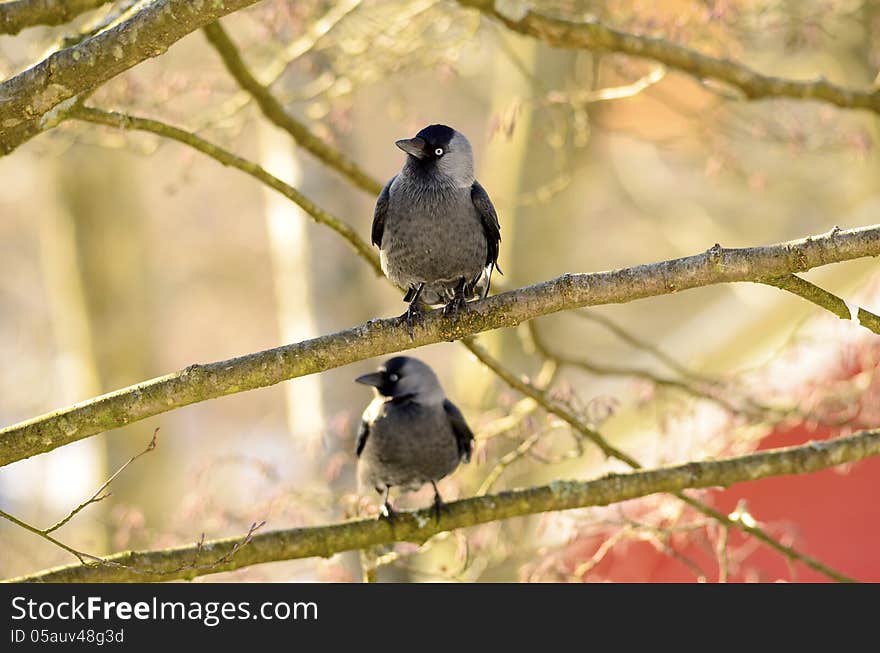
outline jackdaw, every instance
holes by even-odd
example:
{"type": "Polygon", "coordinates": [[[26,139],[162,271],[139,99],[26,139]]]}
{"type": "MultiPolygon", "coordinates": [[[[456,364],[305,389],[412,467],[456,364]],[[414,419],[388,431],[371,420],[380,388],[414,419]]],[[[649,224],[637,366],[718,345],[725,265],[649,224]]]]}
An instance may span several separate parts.
{"type": "Polygon", "coordinates": [[[459,309],[467,300],[488,295],[493,268],[502,273],[497,263],[500,239],[500,226],[495,209],[486,191],[475,178],[471,145],[463,134],[446,125],[434,124],[421,130],[414,138],[398,140],[395,144],[408,155],[401,171],[386,184],[377,201],[372,226],[371,242],[380,248],[381,269],[391,281],[407,291],[404,300],[410,303],[405,317],[412,337],[414,316],[420,310],[420,302],[429,305],[446,304],[445,310],[455,321],[459,309]]]}
{"type": "Polygon", "coordinates": [[[379,371],[358,377],[355,382],[375,387],[376,396],[363,413],[356,444],[358,482],[361,489],[372,488],[384,496],[383,510],[389,519],[394,518],[389,496],[390,488],[395,486],[407,491],[414,491],[430,481],[434,490],[434,509],[438,517],[443,504],[436,482],[455,471],[460,462],[469,462],[473,445],[473,435],[459,409],[447,398],[434,371],[425,363],[412,357],[398,356],[386,361],[379,371]]]}

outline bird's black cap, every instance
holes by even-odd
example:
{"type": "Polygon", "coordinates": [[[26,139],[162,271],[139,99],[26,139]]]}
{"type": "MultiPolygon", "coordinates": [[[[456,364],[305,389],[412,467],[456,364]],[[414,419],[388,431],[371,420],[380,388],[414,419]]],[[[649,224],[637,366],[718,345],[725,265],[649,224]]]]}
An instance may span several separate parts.
{"type": "Polygon", "coordinates": [[[409,357],[401,356],[391,358],[387,361],[383,369],[378,372],[363,375],[354,380],[358,383],[375,387],[382,396],[394,397],[398,396],[397,386],[397,382],[402,375],[402,370],[409,357]]]}
{"type": "Polygon", "coordinates": [[[455,130],[446,125],[440,124],[432,124],[419,131],[416,137],[422,139],[432,146],[446,146],[454,136],[455,130]]]}
{"type": "Polygon", "coordinates": [[[387,375],[395,374],[400,375],[403,367],[409,359],[407,356],[396,356],[385,362],[385,371],[387,375]]]}

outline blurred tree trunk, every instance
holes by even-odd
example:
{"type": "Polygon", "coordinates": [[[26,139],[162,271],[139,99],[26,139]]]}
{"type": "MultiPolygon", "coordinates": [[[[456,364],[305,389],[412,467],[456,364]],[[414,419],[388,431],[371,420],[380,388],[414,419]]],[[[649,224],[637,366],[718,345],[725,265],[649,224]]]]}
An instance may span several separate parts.
{"type": "MultiPolygon", "coordinates": [[[[138,200],[137,176],[128,153],[117,151],[74,146],[59,158],[56,169],[60,211],[44,219],[42,232],[47,285],[51,299],[51,310],[63,363],[64,405],[151,377],[152,339],[147,285],[144,219],[138,200]]],[[[124,460],[133,454],[128,438],[99,438],[87,441],[98,464],[91,465],[98,473],[89,482],[91,493],[124,460]]],[[[101,504],[90,508],[89,517],[79,521],[92,524],[106,521],[98,516],[110,506],[101,504]]],[[[71,508],[86,496],[67,496],[71,508]]],[[[117,480],[117,486],[127,482],[124,476],[117,480]]],[[[101,529],[101,539],[106,540],[108,534],[101,529]]]]}
{"type": "MultiPolygon", "coordinates": [[[[77,250],[75,222],[62,196],[52,209],[39,213],[39,233],[44,287],[55,346],[55,362],[52,405],[68,405],[102,392],[93,346],[91,320],[84,293],[81,267],[77,250]]],[[[47,508],[44,520],[47,524],[55,521],[75,506],[78,500],[84,500],[107,476],[106,439],[91,438],[80,443],[63,457],[54,457],[42,460],[43,504],[47,508]]],[[[74,523],[69,526],[66,535],[74,541],[84,543],[83,548],[100,552],[109,550],[107,534],[104,528],[94,526],[95,521],[74,523]]],[[[92,515],[99,524],[105,506],[94,506],[92,515]]]]}
{"type": "MultiPolygon", "coordinates": [[[[309,232],[310,216],[294,204],[273,190],[263,186],[264,214],[276,301],[276,316],[280,343],[290,343],[310,339],[320,334],[312,293],[312,244],[309,232]]],[[[283,383],[287,428],[298,450],[295,485],[301,487],[323,482],[320,474],[325,432],[324,403],[321,375],[311,375],[283,383]]],[[[295,188],[306,191],[300,158],[288,134],[264,121],[259,121],[259,160],[261,166],[295,188]]],[[[314,506],[308,509],[321,520],[330,516],[314,506]]]]}
{"type": "Polygon", "coordinates": [[[98,376],[105,391],[149,378],[153,347],[149,305],[145,219],[138,198],[138,179],[128,153],[119,151],[72,148],[59,162],[60,193],[74,220],[76,244],[88,312],[93,329],[93,347],[97,362],[98,376]]]}
{"type": "MultiPolygon", "coordinates": [[[[264,188],[265,217],[275,289],[280,342],[290,343],[319,336],[311,293],[311,245],[307,228],[311,218],[297,206],[271,189],[264,188]]],[[[284,387],[288,428],[292,437],[305,446],[309,453],[317,453],[316,447],[320,445],[324,427],[322,388],[320,378],[315,375],[287,382],[284,387]]],[[[260,122],[260,162],[263,167],[295,188],[302,188],[303,182],[298,153],[294,151],[289,136],[277,128],[260,122]]]]}

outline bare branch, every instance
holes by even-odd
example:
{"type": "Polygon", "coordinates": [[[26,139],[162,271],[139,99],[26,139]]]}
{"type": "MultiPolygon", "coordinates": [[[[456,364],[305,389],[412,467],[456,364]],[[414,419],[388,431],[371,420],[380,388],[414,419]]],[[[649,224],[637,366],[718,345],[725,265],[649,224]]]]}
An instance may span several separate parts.
{"type": "Polygon", "coordinates": [[[592,481],[556,481],[548,485],[462,500],[447,504],[438,522],[431,509],[398,513],[393,525],[386,519],[366,519],[322,526],[273,531],[251,536],[247,548],[240,547],[241,538],[230,538],[203,542],[199,550],[223,556],[226,552],[237,551],[236,555],[205,569],[190,567],[197,547],[190,546],[154,551],[118,553],[106,559],[115,566],[66,566],[7,580],[14,582],[164,581],[232,570],[260,563],[320,556],[328,557],[336,553],[401,541],[424,542],[437,533],[499,520],[551,511],[606,505],[661,492],[677,493],[689,488],[727,487],[736,483],[783,475],[807,473],[880,455],[880,431],[865,431],[852,436],[714,461],[707,461],[623,474],[610,474],[592,481]]]}
{"type": "Polygon", "coordinates": [[[577,22],[545,15],[529,9],[507,16],[500,7],[504,6],[494,0],[458,0],[460,5],[473,8],[499,21],[515,32],[537,38],[553,46],[562,48],[610,51],[650,59],[700,79],[709,79],[724,83],[742,92],[746,99],[785,98],[822,101],[842,108],[865,109],[880,114],[880,89],[850,89],[832,83],[822,78],[811,80],[792,80],[761,74],[735,61],[706,55],[664,39],[634,34],[611,28],[596,20],[588,19],[577,22]]]}
{"type": "Polygon", "coordinates": [[[859,325],[875,333],[880,335],[880,317],[855,304],[848,303],[842,299],[818,286],[793,274],[762,281],[762,283],[782,289],[799,296],[829,311],[841,319],[858,321],[859,325]]]}
{"type": "MultiPolygon", "coordinates": [[[[632,456],[611,444],[591,425],[585,423],[570,409],[551,400],[540,390],[528,382],[516,376],[505,368],[471,337],[464,340],[465,346],[485,365],[511,387],[534,400],[543,408],[571,426],[575,431],[598,447],[608,458],[615,458],[635,469],[642,469],[641,463],[632,456]]],[[[737,528],[773,548],[790,560],[798,560],[817,571],[841,582],[848,582],[850,578],[819,561],[777,541],[757,526],[724,514],[705,504],[681,492],[673,492],[674,496],[698,511],[725,526],[737,528]]]]}
{"type": "Polygon", "coordinates": [[[0,509],[0,516],[14,524],[38,536],[56,546],[72,554],[84,565],[105,564],[104,559],[75,549],[52,537],[51,533],[57,530],[70,521],[75,515],[88,506],[108,498],[110,494],[102,494],[107,487],[135,460],[155,449],[157,441],[158,428],[156,428],[150,442],[144,450],[132,457],[125,463],[104,483],[98,489],[90,498],[73,509],[63,518],[49,528],[41,529],[30,524],[0,509]]]}
{"type": "Polygon", "coordinates": [[[719,570],[718,583],[727,583],[729,575],[729,554],[728,550],[729,528],[722,525],[720,535],[716,543],[715,547],[719,570]]]}
{"type": "Polygon", "coordinates": [[[48,534],[60,528],[68,522],[77,514],[87,506],[101,501],[111,496],[110,493],[102,494],[107,487],[132,463],[142,456],[152,451],[156,448],[159,429],[158,426],[154,431],[152,438],[144,450],[130,458],[109,478],[100,486],[90,498],[72,510],[63,518],[42,532],[48,534]]]}
{"type": "Polygon", "coordinates": [[[363,170],[354,162],[313,134],[307,126],[288,113],[267,87],[261,84],[247,68],[236,46],[218,21],[206,26],[203,30],[208,41],[218,53],[227,69],[241,87],[252,95],[266,118],[289,134],[297,144],[310,152],[324,164],[346,176],[355,186],[376,196],[381,190],[382,185],[363,170]]]}
{"type": "Polygon", "coordinates": [[[661,376],[645,369],[597,363],[582,356],[577,358],[565,355],[551,349],[544,339],[533,321],[529,325],[533,341],[537,350],[543,357],[569,367],[575,367],[595,376],[622,376],[642,379],[656,386],[675,389],[696,398],[711,401],[733,414],[746,414],[750,416],[764,416],[770,409],[751,405],[737,406],[726,397],[725,389],[717,382],[710,384],[661,376]]]}
{"type": "Polygon", "coordinates": [[[86,565],[99,564],[103,563],[103,559],[99,557],[78,550],[68,545],[53,537],[46,531],[32,525],[0,509],[0,517],[30,532],[69,553],[78,559],[81,565],[86,565]]]}
{"type": "Polygon", "coordinates": [[[372,320],[359,326],[313,339],[214,363],[188,366],[185,370],[137,384],[0,430],[0,466],[35,455],[80,439],[189,404],[270,385],[366,359],[442,341],[450,341],[491,329],[510,327],[541,315],[588,306],[625,302],[718,283],[765,280],[827,264],[880,254],[880,226],[869,226],[821,235],[771,246],[734,249],[714,247],[698,255],[625,269],[587,274],[571,274],[467,304],[454,325],[439,311],[430,312],[416,326],[413,340],[402,318],[372,320]]]}
{"type": "Polygon", "coordinates": [[[105,4],[111,0],[12,0],[12,1],[0,3],[0,34],[7,34],[14,35],[26,28],[41,25],[53,26],[65,24],[81,14],[105,4]]]}
{"type": "Polygon", "coordinates": [[[158,56],[186,35],[223,16],[256,3],[259,0],[226,0],[222,2],[207,2],[203,0],[155,0],[126,20],[76,45],[54,53],[34,66],[0,84],[0,153],[7,154],[33,136],[54,125],[58,118],[56,107],[94,89],[115,76],[148,58],[158,56]]]}
{"type": "MultiPolygon", "coordinates": [[[[333,28],[361,5],[362,0],[342,0],[329,7],[326,13],[311,22],[309,26],[301,36],[287,44],[275,56],[272,61],[253,76],[267,89],[278,81],[291,64],[312,51],[333,28]]],[[[235,114],[250,103],[253,98],[247,91],[241,90],[227,100],[208,117],[201,120],[200,124],[215,124],[215,121],[225,119],[235,114]]]]}
{"type": "Polygon", "coordinates": [[[326,212],[297,190],[271,174],[259,165],[238,156],[190,132],[159,121],[78,105],[74,105],[69,111],[70,118],[123,129],[148,132],[180,142],[193,148],[214,159],[223,165],[235,168],[255,178],[294,202],[317,222],[329,227],[340,235],[353,247],[355,251],[371,265],[377,274],[381,273],[378,258],[371,246],[362,239],[348,224],[326,212]]]}
{"type": "Polygon", "coordinates": [[[608,553],[623,539],[629,536],[633,530],[632,525],[626,525],[614,534],[603,541],[590,559],[580,564],[573,572],[574,577],[580,581],[607,556],[608,553]]]}
{"type": "Polygon", "coordinates": [[[720,383],[718,379],[693,371],[652,343],[637,337],[607,317],[594,311],[582,310],[571,313],[581,319],[598,323],[624,342],[637,349],[648,353],[669,368],[682,376],[691,380],[709,385],[719,385],[720,383]]]}

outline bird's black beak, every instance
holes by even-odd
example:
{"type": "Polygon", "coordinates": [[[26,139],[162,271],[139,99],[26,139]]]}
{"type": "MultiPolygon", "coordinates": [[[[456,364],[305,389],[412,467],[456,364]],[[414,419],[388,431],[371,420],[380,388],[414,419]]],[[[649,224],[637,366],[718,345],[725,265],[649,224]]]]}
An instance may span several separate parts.
{"type": "Polygon", "coordinates": [[[420,159],[424,159],[427,155],[426,149],[427,143],[422,138],[417,137],[409,139],[403,139],[396,141],[395,145],[406,153],[420,159]]]}
{"type": "Polygon", "coordinates": [[[373,373],[365,374],[355,379],[356,383],[372,386],[380,389],[385,383],[385,379],[383,373],[379,372],[375,372],[373,373]]]}

